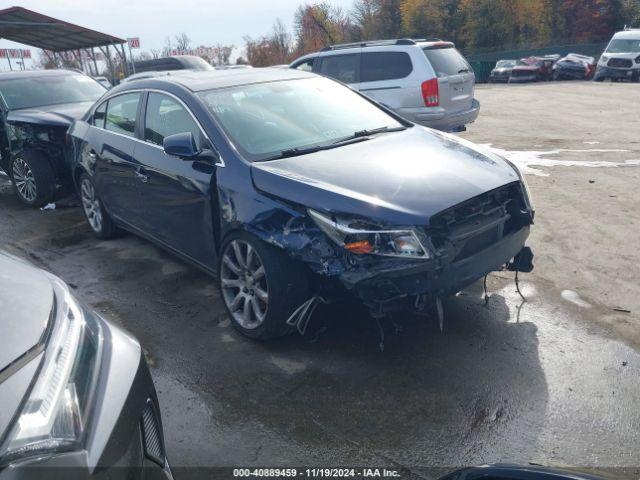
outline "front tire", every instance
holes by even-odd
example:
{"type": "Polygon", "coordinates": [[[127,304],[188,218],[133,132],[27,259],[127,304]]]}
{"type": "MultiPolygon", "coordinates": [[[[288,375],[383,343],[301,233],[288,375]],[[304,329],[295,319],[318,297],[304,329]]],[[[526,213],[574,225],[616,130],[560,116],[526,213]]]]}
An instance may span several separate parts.
{"type": "Polygon", "coordinates": [[[218,271],[221,295],[233,326],[244,335],[253,339],[264,340],[285,335],[291,332],[292,328],[285,323],[296,308],[308,299],[308,273],[301,264],[290,259],[282,250],[264,242],[253,235],[243,231],[237,231],[228,236],[221,249],[218,271]]]}
{"type": "Polygon", "coordinates": [[[32,207],[41,207],[51,202],[54,198],[56,187],[56,182],[55,173],[49,162],[43,153],[36,151],[26,151],[12,158],[10,165],[11,178],[16,195],[21,202],[26,205],[32,207]]]}
{"type": "Polygon", "coordinates": [[[103,205],[97,193],[92,180],[87,174],[83,173],[78,179],[79,191],[82,205],[86,220],[95,236],[101,239],[107,239],[114,238],[118,233],[118,229],[113,221],[105,210],[103,205]]]}

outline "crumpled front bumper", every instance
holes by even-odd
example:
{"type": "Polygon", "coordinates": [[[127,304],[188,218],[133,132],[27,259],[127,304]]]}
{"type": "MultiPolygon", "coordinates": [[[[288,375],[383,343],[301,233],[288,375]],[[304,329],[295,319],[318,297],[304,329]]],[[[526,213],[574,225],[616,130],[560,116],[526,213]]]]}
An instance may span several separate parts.
{"type": "Polygon", "coordinates": [[[524,247],[530,232],[530,227],[526,226],[475,254],[452,263],[439,260],[413,261],[409,264],[406,259],[398,259],[391,263],[382,264],[378,269],[369,268],[369,276],[358,270],[345,271],[339,278],[347,289],[354,289],[360,298],[366,302],[383,303],[402,297],[429,294],[440,295],[453,294],[467,287],[490,272],[499,270],[519,253],[524,247]]]}
{"type": "Polygon", "coordinates": [[[640,79],[640,68],[631,68],[627,69],[623,68],[613,68],[605,66],[598,66],[594,78],[595,80],[599,80],[607,78],[616,79],[625,79],[637,81],[640,79]]]}

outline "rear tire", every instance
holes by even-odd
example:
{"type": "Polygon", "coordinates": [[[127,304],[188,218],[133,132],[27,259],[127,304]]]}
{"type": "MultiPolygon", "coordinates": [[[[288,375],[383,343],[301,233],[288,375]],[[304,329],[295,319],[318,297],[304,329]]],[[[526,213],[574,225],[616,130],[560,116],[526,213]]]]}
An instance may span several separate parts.
{"type": "Polygon", "coordinates": [[[41,152],[33,150],[23,152],[12,159],[9,166],[9,170],[16,195],[21,202],[26,205],[32,207],[41,207],[49,203],[53,200],[56,189],[56,179],[54,170],[45,155],[41,152]]]}
{"type": "Polygon", "coordinates": [[[309,275],[303,265],[291,259],[280,249],[264,242],[255,236],[243,231],[237,231],[230,234],[223,243],[219,260],[218,272],[221,293],[226,309],[234,328],[247,337],[258,340],[265,340],[285,335],[294,329],[285,323],[293,312],[309,298],[309,275]]]}
{"type": "Polygon", "coordinates": [[[92,180],[86,173],[82,173],[78,179],[79,193],[83,210],[86,220],[95,236],[101,239],[110,239],[116,237],[120,231],[106,211],[97,193],[92,180]]]}

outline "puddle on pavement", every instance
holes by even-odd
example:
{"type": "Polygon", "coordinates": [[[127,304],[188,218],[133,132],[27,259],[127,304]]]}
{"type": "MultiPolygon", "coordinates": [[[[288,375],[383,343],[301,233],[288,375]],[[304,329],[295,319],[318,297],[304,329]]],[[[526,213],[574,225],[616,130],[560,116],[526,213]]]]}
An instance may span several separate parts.
{"type": "Polygon", "coordinates": [[[554,167],[558,166],[569,167],[604,168],[631,167],[640,166],[640,159],[630,159],[620,162],[614,161],[592,160],[564,160],[545,157],[559,155],[563,153],[575,153],[582,154],[586,157],[596,154],[609,153],[620,153],[629,152],[629,150],[619,149],[603,149],[599,148],[585,149],[557,149],[544,151],[532,150],[508,150],[495,147],[490,144],[484,144],[483,146],[504,157],[515,164],[523,174],[527,174],[541,176],[547,176],[551,175],[547,172],[535,167],[554,167]]]}

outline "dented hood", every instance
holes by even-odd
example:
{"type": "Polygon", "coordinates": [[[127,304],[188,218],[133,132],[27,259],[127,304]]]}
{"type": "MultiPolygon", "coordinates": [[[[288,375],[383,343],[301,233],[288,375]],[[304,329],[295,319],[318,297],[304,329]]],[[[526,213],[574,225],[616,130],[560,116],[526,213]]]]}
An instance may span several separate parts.
{"type": "Polygon", "coordinates": [[[252,177],[257,190],[320,211],[351,214],[369,218],[393,225],[425,225],[431,216],[460,202],[519,179],[513,168],[502,159],[490,151],[454,136],[435,132],[421,126],[415,126],[404,131],[379,135],[370,140],[300,156],[252,164],[252,177]]]}
{"type": "Polygon", "coordinates": [[[45,125],[66,127],[70,126],[73,121],[82,117],[93,104],[95,102],[78,102],[80,103],[62,104],[37,107],[25,109],[19,109],[10,111],[7,116],[7,122],[12,122],[27,123],[41,125],[45,125]]]}

